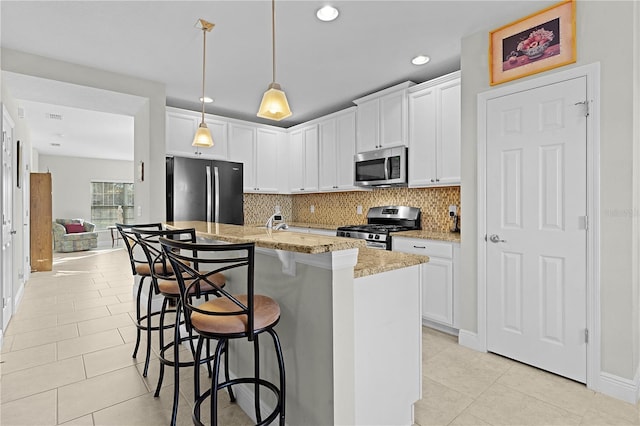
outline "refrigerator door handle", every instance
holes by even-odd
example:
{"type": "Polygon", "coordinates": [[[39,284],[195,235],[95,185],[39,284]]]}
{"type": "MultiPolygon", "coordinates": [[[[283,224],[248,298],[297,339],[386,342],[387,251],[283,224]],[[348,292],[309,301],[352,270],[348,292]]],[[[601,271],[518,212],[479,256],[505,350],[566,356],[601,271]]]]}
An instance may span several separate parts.
{"type": "Polygon", "coordinates": [[[219,181],[219,169],[216,165],[216,167],[214,167],[214,175],[215,195],[214,193],[215,201],[214,199],[215,205],[214,220],[215,222],[219,222],[219,196],[220,192],[219,181]]]}
{"type": "Polygon", "coordinates": [[[212,186],[211,177],[211,166],[206,165],[206,214],[207,222],[211,222],[212,216],[211,218],[212,207],[211,190],[212,186]]]}

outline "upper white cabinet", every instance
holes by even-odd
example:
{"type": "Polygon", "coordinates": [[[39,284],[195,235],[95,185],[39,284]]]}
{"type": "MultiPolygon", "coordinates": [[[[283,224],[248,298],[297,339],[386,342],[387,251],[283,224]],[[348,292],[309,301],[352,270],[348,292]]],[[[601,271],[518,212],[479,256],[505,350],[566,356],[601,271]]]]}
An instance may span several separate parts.
{"type": "Polygon", "coordinates": [[[193,139],[201,119],[201,114],[191,111],[167,107],[166,110],[166,153],[179,156],[206,158],[228,160],[228,150],[227,135],[228,127],[227,122],[205,115],[205,122],[210,130],[214,141],[214,146],[210,148],[197,148],[192,146],[193,139]]]}
{"type": "Polygon", "coordinates": [[[456,72],[412,87],[409,91],[409,187],[415,187],[460,184],[460,169],[461,111],[460,88],[460,73],[456,72]]]}
{"type": "Polygon", "coordinates": [[[292,193],[314,192],[318,192],[319,187],[318,180],[318,124],[298,126],[290,134],[290,159],[291,169],[289,174],[290,184],[290,189],[292,193]]]}
{"type": "Polygon", "coordinates": [[[353,101],[357,106],[357,120],[356,135],[357,152],[364,152],[391,146],[407,145],[408,141],[408,88],[416,83],[410,82],[405,82],[353,101]]]}
{"type": "Polygon", "coordinates": [[[282,187],[278,167],[279,153],[281,149],[283,133],[275,130],[261,128],[247,124],[229,123],[229,130],[230,160],[244,163],[243,169],[244,173],[243,182],[245,192],[278,193],[282,187]]]}
{"type": "Polygon", "coordinates": [[[354,156],[356,152],[356,116],[355,107],[329,116],[318,123],[319,135],[319,191],[334,191],[355,189],[354,182],[354,156]]]}

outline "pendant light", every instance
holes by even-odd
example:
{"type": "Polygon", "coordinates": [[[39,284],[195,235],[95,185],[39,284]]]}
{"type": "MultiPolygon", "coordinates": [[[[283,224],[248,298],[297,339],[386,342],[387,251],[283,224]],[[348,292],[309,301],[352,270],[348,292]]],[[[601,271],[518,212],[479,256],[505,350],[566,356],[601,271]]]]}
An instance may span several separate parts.
{"type": "Polygon", "coordinates": [[[257,115],[259,117],[279,121],[292,115],[285,93],[276,81],[276,64],[275,41],[275,0],[272,0],[272,83],[268,86],[268,90],[264,94],[257,115]]]}
{"type": "Polygon", "coordinates": [[[202,75],[202,95],[201,99],[202,105],[202,114],[201,121],[195,135],[192,146],[199,147],[212,147],[214,144],[211,133],[206,124],[204,116],[205,114],[205,74],[206,52],[206,33],[211,31],[215,25],[203,19],[199,19],[198,23],[203,31],[203,52],[202,75]]]}

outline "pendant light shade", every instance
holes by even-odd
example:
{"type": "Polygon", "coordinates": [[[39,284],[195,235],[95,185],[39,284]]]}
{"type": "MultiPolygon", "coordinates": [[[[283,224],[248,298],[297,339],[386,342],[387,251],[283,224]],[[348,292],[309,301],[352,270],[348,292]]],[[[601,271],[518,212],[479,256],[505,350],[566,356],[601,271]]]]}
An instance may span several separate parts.
{"type": "Polygon", "coordinates": [[[201,121],[195,135],[192,146],[197,147],[212,147],[214,144],[211,133],[206,124],[204,119],[205,109],[205,75],[206,53],[206,34],[212,30],[215,25],[203,19],[199,19],[198,23],[203,31],[203,55],[202,78],[202,95],[201,99],[202,105],[202,112],[201,121]]]}
{"type": "Polygon", "coordinates": [[[257,116],[278,121],[288,117],[292,115],[285,93],[281,89],[280,85],[277,83],[271,83],[267,91],[264,93],[257,116]]]}
{"type": "Polygon", "coordinates": [[[292,115],[285,93],[276,81],[276,68],[275,39],[275,0],[272,0],[272,82],[263,96],[257,115],[259,117],[277,121],[279,121],[292,115]]]}

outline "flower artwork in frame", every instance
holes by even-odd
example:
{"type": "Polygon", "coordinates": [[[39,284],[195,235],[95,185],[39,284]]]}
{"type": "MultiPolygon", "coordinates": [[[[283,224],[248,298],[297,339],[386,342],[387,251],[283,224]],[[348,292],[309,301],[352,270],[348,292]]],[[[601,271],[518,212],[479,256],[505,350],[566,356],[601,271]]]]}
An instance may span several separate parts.
{"type": "Polygon", "coordinates": [[[576,61],[575,18],[575,0],[566,0],[562,2],[540,11],[490,32],[489,39],[489,58],[490,84],[495,85],[572,63],[576,61]]]}

